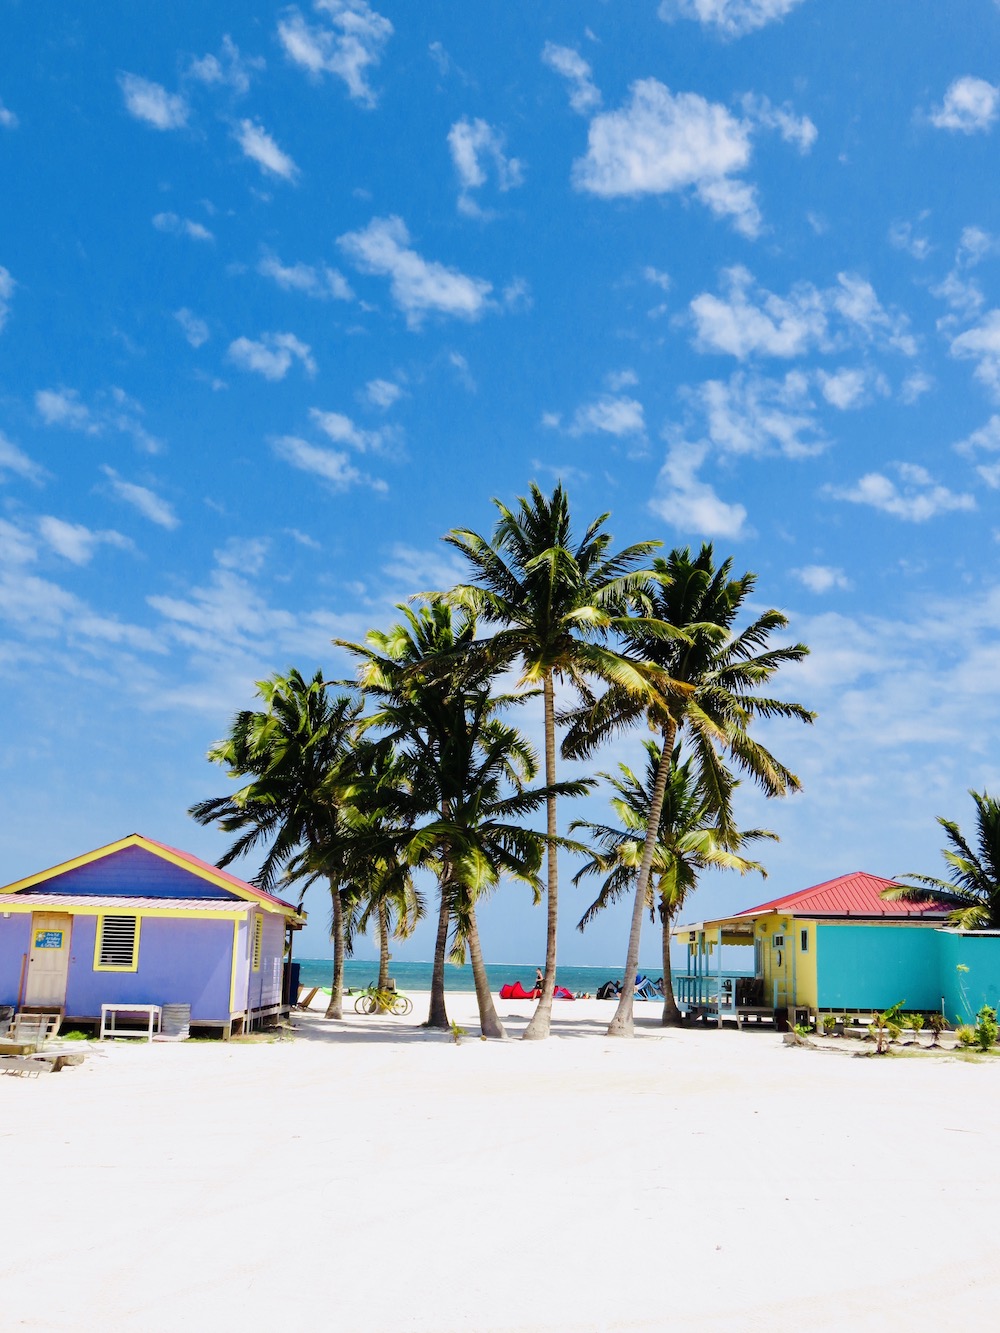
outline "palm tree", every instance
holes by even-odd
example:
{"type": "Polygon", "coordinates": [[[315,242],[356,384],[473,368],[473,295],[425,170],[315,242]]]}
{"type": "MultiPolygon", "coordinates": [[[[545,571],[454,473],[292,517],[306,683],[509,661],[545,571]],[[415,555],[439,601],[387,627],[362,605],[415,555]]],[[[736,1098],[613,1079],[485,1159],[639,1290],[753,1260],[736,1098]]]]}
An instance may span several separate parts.
{"type": "MultiPolygon", "coordinates": [[[[699,873],[706,869],[732,869],[743,875],[755,870],[766,878],[765,867],[720,844],[714,808],[698,787],[691,757],[680,762],[680,745],[674,747],[644,906],[659,915],[662,931],[663,1025],[681,1022],[672,987],[670,948],[673,919],[689,894],[696,886],[699,873]]],[[[617,793],[610,802],[619,820],[617,827],[576,820],[570,830],[586,830],[596,844],[590,859],[574,878],[575,885],[596,873],[606,876],[597,897],[577,925],[581,931],[609,904],[618,901],[633,889],[640,868],[661,749],[654,740],[646,740],[646,771],[640,776],[620,762],[618,778],[606,773],[600,774],[617,793]]],[[[765,830],[747,830],[729,839],[732,846],[766,838],[776,840],[776,834],[765,830]]]]}
{"type": "Polygon", "coordinates": [[[544,711],[545,783],[552,793],[547,804],[547,910],[545,969],[541,997],[524,1037],[537,1040],[549,1036],[555,979],[558,900],[555,683],[581,684],[587,676],[624,685],[639,685],[637,671],[603,642],[628,608],[629,599],[644,588],[648,577],[636,569],[661,543],[644,541],[615,554],[608,552],[613,537],[603,529],[608,513],[593,521],[578,540],[573,534],[567,495],[560,483],[549,498],[533,482],[528,497],[520,497],[515,511],[494,499],[500,516],[490,540],[468,529],[455,529],[444,538],[470,561],[478,582],[457,587],[443,596],[499,629],[487,644],[497,671],[520,659],[522,685],[541,685],[544,711]]]}
{"type": "Polygon", "coordinates": [[[320,861],[331,891],[334,966],[328,1018],[342,1018],[344,927],[342,888],[345,881],[346,843],[343,814],[360,704],[348,695],[330,696],[319,670],[309,682],[294,668],[287,676],[275,675],[256,684],[263,709],[241,711],[234,719],[228,736],[210,748],[208,759],[225,767],[233,780],[249,779],[238,791],[194,804],[188,812],[201,824],[218,823],[223,832],[240,834],[217,863],[221,868],[262,845],[267,849],[253,883],[270,892],[281,876],[296,878],[315,871],[320,861]]]}
{"type": "Polygon", "coordinates": [[[917,882],[911,885],[898,885],[882,891],[882,898],[918,903],[938,903],[951,907],[950,923],[962,930],[1000,930],[1000,803],[985,792],[969,791],[976,805],[977,845],[974,851],[956,823],[939,816],[938,822],[944,829],[951,846],[942,849],[942,855],[950,867],[949,880],[944,880],[912,873],[903,877],[917,882]]]}
{"type": "Polygon", "coordinates": [[[815,715],[800,706],[758,693],[782,665],[802,660],[809,651],[803,644],[769,648],[772,633],[787,626],[787,618],[774,609],[762,613],[739,633],[733,627],[757,581],[751,572],[732,579],[730,559],[716,569],[712,544],[704,544],[696,557],[679,548],[653,562],[654,584],[646,600],[647,619],[622,620],[617,630],[644,677],[641,690],[614,685],[599,698],[591,698],[574,716],[562,750],[574,756],[589,753],[598,742],[644,717],[662,741],[647,822],[646,836],[636,886],[622,995],[607,1033],[613,1036],[633,1036],[633,988],[637,971],[643,913],[675,743],[686,735],[694,754],[700,787],[714,811],[722,847],[732,850],[735,833],[730,803],[733,781],[719,751],[773,798],[800,789],[799,779],[748,733],[754,718],[792,717],[810,723],[815,715]],[[684,633],[679,637],[665,637],[658,627],[665,623],[684,633]]]}
{"type": "MultiPolygon", "coordinates": [[[[493,696],[489,687],[496,669],[484,655],[467,651],[475,642],[475,619],[438,601],[418,608],[399,607],[405,619],[388,633],[370,632],[365,646],[337,641],[362,661],[358,681],[375,706],[365,725],[382,733],[380,743],[394,745],[406,780],[397,789],[398,807],[413,827],[403,840],[410,861],[433,869],[439,880],[440,900],[428,1026],[448,1028],[444,994],[444,970],[450,922],[455,919],[458,943],[469,947],[484,1035],[504,1036],[492,1002],[484,968],[475,912],[476,901],[506,874],[537,887],[543,837],[515,823],[547,800],[550,790],[526,788],[538,769],[532,750],[514,728],[502,723],[496,714],[521,696],[493,696]]],[[[583,786],[569,783],[559,789],[576,795],[583,786]]]]}

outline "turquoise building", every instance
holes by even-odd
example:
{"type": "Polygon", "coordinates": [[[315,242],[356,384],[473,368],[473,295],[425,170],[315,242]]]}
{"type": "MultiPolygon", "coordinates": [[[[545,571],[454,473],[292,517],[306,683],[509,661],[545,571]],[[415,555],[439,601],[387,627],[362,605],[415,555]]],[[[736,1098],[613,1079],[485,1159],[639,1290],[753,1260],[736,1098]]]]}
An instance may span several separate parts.
{"type": "Polygon", "coordinates": [[[770,1016],[791,1021],[833,1013],[870,1013],[901,1002],[909,1012],[942,1013],[950,1023],[968,1023],[984,1003],[1000,1008],[1000,933],[961,931],[948,926],[949,909],[943,905],[886,901],[880,894],[895,883],[860,870],[778,898],[727,917],[675,928],[674,939],[688,948],[688,970],[677,978],[677,1001],[690,1011],[718,1012],[720,1016],[770,1016]],[[749,964],[742,974],[722,972],[722,945],[746,947],[749,964]]]}

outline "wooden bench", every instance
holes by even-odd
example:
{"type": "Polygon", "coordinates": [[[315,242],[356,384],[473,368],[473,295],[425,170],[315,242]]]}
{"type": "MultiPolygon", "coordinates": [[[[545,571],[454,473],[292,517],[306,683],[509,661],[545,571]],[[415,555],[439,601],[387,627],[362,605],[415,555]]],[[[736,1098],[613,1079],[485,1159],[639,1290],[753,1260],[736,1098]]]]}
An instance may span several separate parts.
{"type": "Polygon", "coordinates": [[[773,1024],[775,1020],[774,1009],[769,1006],[741,1005],[736,1008],[737,1029],[742,1030],[743,1022],[753,1017],[758,1025],[765,1019],[773,1024]]]}

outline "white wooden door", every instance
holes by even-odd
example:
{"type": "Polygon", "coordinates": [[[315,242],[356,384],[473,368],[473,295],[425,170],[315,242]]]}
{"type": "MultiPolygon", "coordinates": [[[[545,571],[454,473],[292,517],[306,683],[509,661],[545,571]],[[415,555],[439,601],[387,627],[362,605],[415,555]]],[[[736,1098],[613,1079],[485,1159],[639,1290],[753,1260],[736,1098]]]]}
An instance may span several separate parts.
{"type": "Polygon", "coordinates": [[[28,1006],[49,1006],[62,1009],[65,1002],[70,954],[72,917],[65,913],[33,913],[31,939],[24,1004],[28,1006]]]}

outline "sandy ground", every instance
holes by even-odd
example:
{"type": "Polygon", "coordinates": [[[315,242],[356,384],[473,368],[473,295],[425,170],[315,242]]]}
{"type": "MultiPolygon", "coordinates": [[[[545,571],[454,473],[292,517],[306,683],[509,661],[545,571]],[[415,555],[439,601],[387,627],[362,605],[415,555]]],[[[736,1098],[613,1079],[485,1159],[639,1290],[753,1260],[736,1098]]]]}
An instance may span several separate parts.
{"type": "MultiPolygon", "coordinates": [[[[0,1077],[0,1328],[52,1330],[343,1330],[382,1333],[658,1330],[677,1324],[697,1330],[993,1330],[1000,1322],[1000,1285],[995,1236],[1000,1190],[1000,1060],[978,1066],[953,1060],[857,1059],[846,1053],[789,1049],[771,1031],[660,1030],[646,1008],[636,1041],[612,1041],[602,1034],[613,1006],[595,1000],[557,1006],[557,1035],[545,1043],[488,1043],[420,1031],[427,1000],[420,996],[412,1019],[296,1016],[294,1039],[247,1043],[111,1044],[95,1048],[83,1067],[34,1078],[0,1077]]],[[[522,1031],[532,1004],[500,1001],[497,1007],[513,1035],[522,1031]]],[[[474,996],[455,994],[449,1012],[473,1033],[474,996]]]]}

